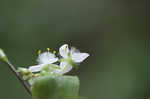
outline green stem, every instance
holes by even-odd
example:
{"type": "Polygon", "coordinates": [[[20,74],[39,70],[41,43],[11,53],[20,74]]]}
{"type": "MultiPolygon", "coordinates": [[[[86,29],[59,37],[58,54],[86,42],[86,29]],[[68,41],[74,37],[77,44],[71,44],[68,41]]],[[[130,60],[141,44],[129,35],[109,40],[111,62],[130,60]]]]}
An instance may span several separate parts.
{"type": "Polygon", "coordinates": [[[9,60],[8,59],[7,63],[11,71],[15,74],[18,79],[22,84],[30,95],[32,96],[32,95],[29,84],[25,81],[19,73],[15,68],[14,65],[13,66],[9,60]]]}

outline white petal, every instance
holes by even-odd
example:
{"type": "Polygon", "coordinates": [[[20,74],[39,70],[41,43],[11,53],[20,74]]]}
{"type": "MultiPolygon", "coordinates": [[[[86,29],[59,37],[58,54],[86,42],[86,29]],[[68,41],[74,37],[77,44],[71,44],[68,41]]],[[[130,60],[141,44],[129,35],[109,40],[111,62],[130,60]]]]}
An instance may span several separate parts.
{"type": "Polygon", "coordinates": [[[88,53],[76,53],[72,54],[72,60],[77,63],[79,63],[85,60],[89,55],[88,53]]]}
{"type": "Polygon", "coordinates": [[[45,52],[41,54],[40,54],[37,60],[39,64],[49,64],[54,63],[58,61],[58,57],[57,59],[54,53],[53,55],[51,52],[45,52]]]}
{"type": "Polygon", "coordinates": [[[80,51],[74,47],[71,47],[70,54],[71,52],[71,55],[75,53],[80,53],[80,51]]]}
{"type": "Polygon", "coordinates": [[[67,58],[68,56],[69,51],[68,44],[66,44],[62,45],[59,49],[59,53],[63,58],[67,58]]]}
{"type": "Polygon", "coordinates": [[[31,72],[38,72],[42,70],[42,68],[46,65],[44,64],[39,64],[41,65],[30,66],[29,69],[31,72]]]}
{"type": "Polygon", "coordinates": [[[61,74],[64,74],[70,71],[71,71],[72,67],[71,65],[66,62],[61,62],[60,65],[61,70],[60,71],[61,74]]]}

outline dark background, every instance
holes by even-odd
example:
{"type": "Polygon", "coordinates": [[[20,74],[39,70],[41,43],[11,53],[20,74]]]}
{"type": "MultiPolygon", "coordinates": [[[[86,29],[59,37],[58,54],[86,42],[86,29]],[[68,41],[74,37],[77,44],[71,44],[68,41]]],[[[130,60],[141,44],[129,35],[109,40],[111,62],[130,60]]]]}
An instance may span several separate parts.
{"type": "MultiPolygon", "coordinates": [[[[74,46],[78,48],[83,52],[87,52],[91,55],[85,62],[81,63],[79,71],[73,71],[71,74],[79,76],[81,85],[80,86],[80,95],[85,97],[88,99],[146,99],[150,98],[150,34],[149,36],[150,30],[150,19],[149,21],[150,15],[149,0],[0,0],[0,47],[4,49],[12,63],[17,67],[22,66],[28,66],[36,64],[37,52],[38,49],[46,50],[47,46],[53,49],[58,49],[62,44],[67,43],[74,46]]],[[[0,62],[0,99],[31,99],[31,98],[23,87],[13,74],[8,68],[6,64],[0,62]]]]}

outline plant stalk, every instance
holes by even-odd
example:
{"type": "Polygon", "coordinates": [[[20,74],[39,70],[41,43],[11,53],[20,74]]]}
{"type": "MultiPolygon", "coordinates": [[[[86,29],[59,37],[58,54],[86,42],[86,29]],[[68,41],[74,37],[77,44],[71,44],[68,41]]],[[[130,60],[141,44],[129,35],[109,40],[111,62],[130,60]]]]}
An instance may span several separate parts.
{"type": "Polygon", "coordinates": [[[29,84],[25,81],[19,73],[15,68],[13,64],[11,64],[11,63],[8,59],[7,63],[11,71],[15,74],[18,79],[22,84],[30,95],[32,96],[32,95],[29,84]]]}

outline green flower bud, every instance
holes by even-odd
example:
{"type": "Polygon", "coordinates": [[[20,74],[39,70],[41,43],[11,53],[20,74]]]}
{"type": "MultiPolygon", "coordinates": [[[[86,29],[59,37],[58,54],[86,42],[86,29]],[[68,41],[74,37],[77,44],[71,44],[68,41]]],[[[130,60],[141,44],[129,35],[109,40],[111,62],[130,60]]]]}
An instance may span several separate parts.
{"type": "Polygon", "coordinates": [[[28,79],[32,78],[33,75],[32,72],[31,73],[28,69],[20,67],[18,69],[18,73],[19,71],[22,75],[24,80],[28,80],[28,79]]]}
{"type": "Polygon", "coordinates": [[[3,50],[0,48],[0,59],[5,62],[9,61],[8,60],[8,59],[3,50]]]}
{"type": "Polygon", "coordinates": [[[31,72],[26,68],[19,67],[18,69],[18,73],[19,72],[22,74],[27,74],[31,72]]]}

